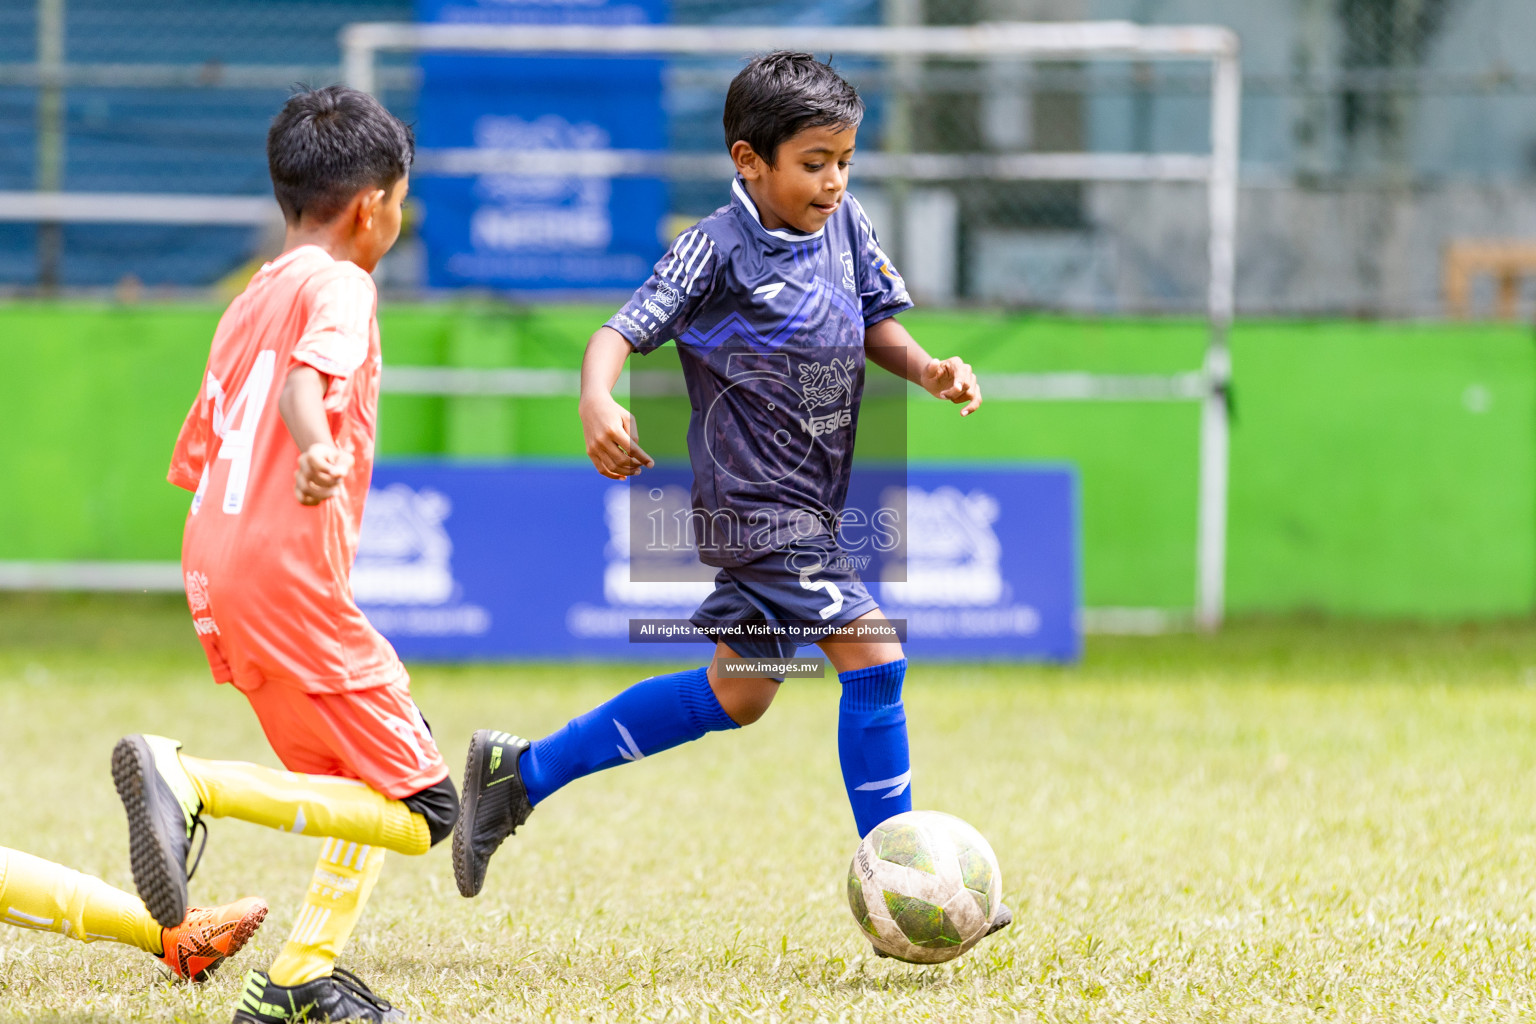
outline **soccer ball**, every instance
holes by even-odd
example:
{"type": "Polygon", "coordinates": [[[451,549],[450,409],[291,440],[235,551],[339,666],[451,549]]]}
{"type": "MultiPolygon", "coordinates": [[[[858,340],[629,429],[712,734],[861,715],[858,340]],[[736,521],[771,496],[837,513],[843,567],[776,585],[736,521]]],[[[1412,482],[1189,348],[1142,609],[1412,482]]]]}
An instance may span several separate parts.
{"type": "Polygon", "coordinates": [[[943,962],[962,955],[986,934],[1002,898],[1002,880],[996,857],[986,839],[970,825],[956,817],[936,811],[912,811],[893,816],[874,828],[861,842],[854,855],[847,878],[849,904],[856,921],[879,951],[906,962],[926,964],[943,962]]]}

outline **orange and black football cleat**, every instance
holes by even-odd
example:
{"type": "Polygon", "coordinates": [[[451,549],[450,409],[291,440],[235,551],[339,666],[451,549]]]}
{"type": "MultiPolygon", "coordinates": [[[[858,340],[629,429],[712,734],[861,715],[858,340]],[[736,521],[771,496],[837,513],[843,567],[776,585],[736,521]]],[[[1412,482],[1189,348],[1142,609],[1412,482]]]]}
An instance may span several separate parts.
{"type": "Polygon", "coordinates": [[[261,925],[268,911],[264,901],[256,897],[247,897],[229,904],[212,908],[192,908],[178,927],[164,929],[162,933],[163,953],[159,958],[178,979],[202,982],[229,957],[237,953],[261,925]]]}

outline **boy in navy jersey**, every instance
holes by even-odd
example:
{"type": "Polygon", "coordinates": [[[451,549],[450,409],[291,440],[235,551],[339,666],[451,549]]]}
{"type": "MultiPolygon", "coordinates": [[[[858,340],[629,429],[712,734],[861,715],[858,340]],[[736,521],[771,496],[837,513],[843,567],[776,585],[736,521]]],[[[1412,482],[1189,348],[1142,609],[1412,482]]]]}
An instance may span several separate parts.
{"type": "MultiPolygon", "coordinates": [[[[536,743],[487,729],[475,733],[466,762],[463,812],[454,832],[454,873],[463,896],[479,893],[490,856],[543,799],[575,778],[759,719],[777,694],[779,677],[724,675],[719,658],[787,659],[800,643],[819,642],[842,682],[838,754],[860,836],[913,803],[902,686],[907,663],[898,642],[826,638],[836,628],[885,619],[838,544],[867,360],[973,413],[982,401],[975,375],[963,360],[931,358],[893,318],[913,305],[862,209],[845,188],[863,106],[852,86],[809,54],[777,52],[752,60],[730,85],[723,117],[735,170],[730,203],[679,236],[634,297],[590,338],[583,363],[580,411],[588,454],[603,476],[622,481],[654,463],[637,442],[636,420],[610,396],[627,358],[676,339],[692,410],[688,432],[695,536],[703,562],[719,568],[715,588],[691,621],[718,641],[712,665],[647,679],[536,743]],[[797,625],[795,638],[742,628],[749,623],[797,625]]],[[[1009,910],[999,906],[992,931],[1010,922],[1009,910]]]]}

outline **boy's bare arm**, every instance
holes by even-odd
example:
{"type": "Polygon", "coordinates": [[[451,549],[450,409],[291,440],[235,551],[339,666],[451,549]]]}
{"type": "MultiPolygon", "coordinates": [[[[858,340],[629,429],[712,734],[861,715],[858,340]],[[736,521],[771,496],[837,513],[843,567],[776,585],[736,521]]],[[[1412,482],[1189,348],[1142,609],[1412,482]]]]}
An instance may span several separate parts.
{"type": "Polygon", "coordinates": [[[868,359],[889,372],[919,385],[936,397],[965,405],[960,414],[967,417],[982,405],[981,391],[975,374],[970,365],[958,357],[940,360],[930,356],[895,318],[887,318],[868,328],[865,334],[865,346],[868,359]]]}
{"type": "Polygon", "coordinates": [[[654,462],[638,444],[638,430],[634,417],[614,400],[611,393],[633,349],[627,339],[609,326],[599,328],[590,338],[583,358],[579,407],[587,453],[601,475],[613,479],[623,479],[638,474],[643,466],[653,466],[654,462]]]}
{"type": "Polygon", "coordinates": [[[329,428],[323,404],[328,379],[312,366],[297,366],[288,374],[278,403],[281,416],[301,453],[295,470],[295,496],[302,505],[314,506],[332,496],[351,469],[354,461],[351,454],[337,448],[329,428]]]}

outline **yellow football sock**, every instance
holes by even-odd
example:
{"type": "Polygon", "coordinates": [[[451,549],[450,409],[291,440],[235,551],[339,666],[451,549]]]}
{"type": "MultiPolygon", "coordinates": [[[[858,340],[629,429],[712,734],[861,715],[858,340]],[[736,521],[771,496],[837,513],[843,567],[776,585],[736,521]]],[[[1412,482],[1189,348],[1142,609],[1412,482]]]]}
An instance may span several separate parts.
{"type": "Polygon", "coordinates": [[[382,869],[385,852],[383,848],[335,839],[326,839],[306,899],[289,938],[268,971],[271,981],[284,986],[298,985],[332,973],[334,963],[347,940],[382,869]]]}
{"type": "Polygon", "coordinates": [[[130,944],[158,956],[162,954],[161,928],[138,898],[100,880],[46,860],[22,852],[0,847],[0,921],[24,928],[54,932],[86,942],[105,939],[130,944]]]}
{"type": "Polygon", "coordinates": [[[231,817],[289,832],[333,838],[383,848],[410,855],[423,855],[430,847],[430,835],[425,819],[397,800],[390,800],[361,782],[332,776],[310,775],[277,770],[246,762],[204,760],[182,754],[181,759],[202,801],[204,813],[214,817],[231,817]]]}

